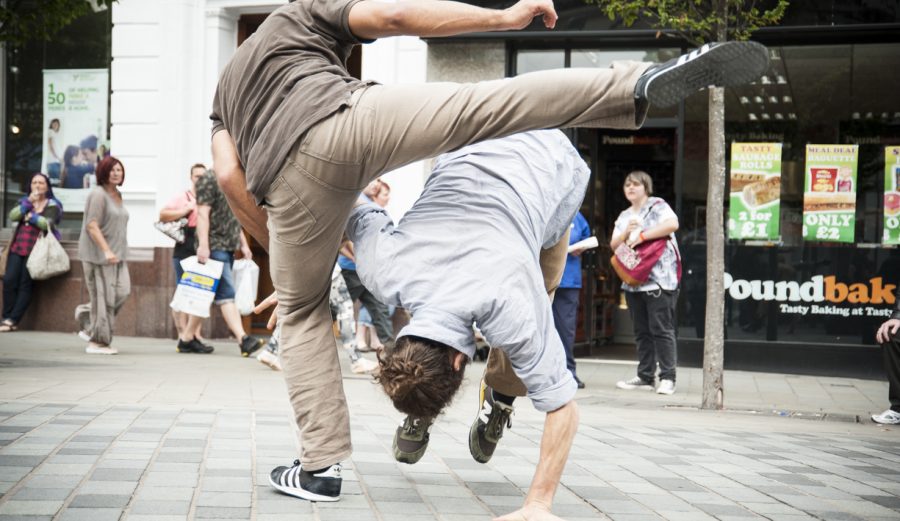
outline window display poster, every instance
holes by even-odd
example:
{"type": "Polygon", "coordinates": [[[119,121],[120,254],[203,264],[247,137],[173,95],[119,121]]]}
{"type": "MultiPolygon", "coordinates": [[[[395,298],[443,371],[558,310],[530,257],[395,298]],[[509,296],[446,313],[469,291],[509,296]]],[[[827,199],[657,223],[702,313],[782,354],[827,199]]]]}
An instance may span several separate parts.
{"type": "Polygon", "coordinates": [[[109,69],[44,69],[43,74],[43,138],[42,171],[48,174],[54,187],[54,192],[67,212],[82,212],[87,192],[83,189],[90,188],[95,182],[94,171],[99,160],[108,153],[108,146],[105,142],[107,123],[109,88],[109,69]]]}
{"type": "Polygon", "coordinates": [[[806,145],[806,170],[803,209],[803,239],[807,241],[830,242],[853,242],[855,233],[858,145],[806,145]]]}
{"type": "Polygon", "coordinates": [[[782,143],[743,143],[733,142],[731,149],[730,196],[728,226],[728,238],[733,239],[775,239],[779,237],[782,143]]]}
{"type": "Polygon", "coordinates": [[[900,146],[885,147],[885,180],[884,203],[884,219],[883,244],[900,244],[900,146]]]}

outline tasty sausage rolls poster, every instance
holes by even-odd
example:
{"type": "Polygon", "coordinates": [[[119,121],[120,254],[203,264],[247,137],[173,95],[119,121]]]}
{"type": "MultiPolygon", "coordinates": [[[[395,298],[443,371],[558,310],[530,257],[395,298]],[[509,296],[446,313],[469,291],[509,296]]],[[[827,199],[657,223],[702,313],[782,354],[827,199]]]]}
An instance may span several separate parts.
{"type": "Polygon", "coordinates": [[[755,239],[771,240],[779,238],[782,143],[740,143],[734,142],[731,149],[730,198],[728,226],[728,238],[733,239],[755,239]]]}

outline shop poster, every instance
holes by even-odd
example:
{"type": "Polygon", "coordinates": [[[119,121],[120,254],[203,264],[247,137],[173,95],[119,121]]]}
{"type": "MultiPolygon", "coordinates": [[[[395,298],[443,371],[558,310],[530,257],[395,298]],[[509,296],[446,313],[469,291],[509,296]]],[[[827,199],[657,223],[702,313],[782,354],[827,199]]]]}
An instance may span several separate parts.
{"type": "Polygon", "coordinates": [[[743,239],[774,240],[779,238],[782,143],[741,143],[733,142],[731,148],[730,197],[728,227],[728,239],[743,239]]]}
{"type": "Polygon", "coordinates": [[[884,221],[883,244],[900,244],[900,146],[885,147],[885,175],[884,208],[884,221]]]}
{"type": "Polygon", "coordinates": [[[853,243],[855,235],[858,145],[806,145],[806,153],[802,235],[805,241],[853,243]]]}
{"type": "Polygon", "coordinates": [[[42,171],[48,174],[54,189],[54,193],[62,203],[66,212],[82,212],[88,189],[97,181],[94,174],[97,162],[110,152],[105,141],[108,117],[109,79],[109,69],[44,69],[43,74],[43,114],[42,171]]]}

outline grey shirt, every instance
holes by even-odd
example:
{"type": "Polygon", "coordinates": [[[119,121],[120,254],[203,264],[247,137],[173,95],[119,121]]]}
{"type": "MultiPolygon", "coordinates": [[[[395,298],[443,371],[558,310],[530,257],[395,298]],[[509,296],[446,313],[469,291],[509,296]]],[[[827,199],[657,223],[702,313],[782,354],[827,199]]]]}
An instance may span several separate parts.
{"type": "Polygon", "coordinates": [[[87,230],[87,225],[92,221],[96,221],[105,240],[113,253],[122,261],[126,260],[127,252],[127,226],[129,214],[123,203],[121,205],[112,198],[102,186],[97,186],[89,192],[85,203],[83,224],[79,240],[79,256],[82,261],[98,264],[107,264],[107,260],[103,251],[92,239],[87,230]]]}
{"type": "Polygon", "coordinates": [[[347,73],[346,62],[353,47],[362,42],[351,33],[348,20],[350,8],[361,0],[297,0],[274,11],[237,50],[222,72],[214,98],[211,116],[213,134],[223,129],[228,130],[235,143],[239,158],[245,170],[249,190],[261,202],[297,140],[307,129],[348,103],[352,92],[365,84],[347,73]]]}
{"type": "Polygon", "coordinates": [[[370,203],[355,208],[348,223],[348,235],[354,242],[359,275],[365,286],[384,302],[404,307],[412,312],[411,322],[397,337],[412,335],[436,340],[472,357],[475,350],[472,325],[475,321],[490,344],[505,351],[538,411],[553,411],[571,401],[576,391],[576,383],[566,367],[564,348],[555,329],[539,263],[540,249],[554,245],[563,236],[583,199],[590,171],[563,133],[545,130],[525,133],[472,145],[439,157],[418,201],[396,227],[382,208],[370,203]]]}

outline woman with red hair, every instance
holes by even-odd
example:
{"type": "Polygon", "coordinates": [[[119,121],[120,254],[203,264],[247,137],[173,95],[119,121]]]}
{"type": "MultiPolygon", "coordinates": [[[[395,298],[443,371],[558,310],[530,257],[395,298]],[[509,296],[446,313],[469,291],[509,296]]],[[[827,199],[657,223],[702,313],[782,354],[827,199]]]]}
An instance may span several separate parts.
{"type": "Polygon", "coordinates": [[[89,338],[86,354],[117,354],[117,350],[111,346],[115,316],[130,293],[130,278],[125,260],[127,255],[127,224],[129,215],[118,187],[123,184],[125,176],[124,166],[116,157],[108,156],[99,163],[96,171],[97,185],[88,195],[85,205],[83,226],[79,242],[79,255],[82,260],[85,281],[90,297],[90,326],[84,331],[89,338]]]}

